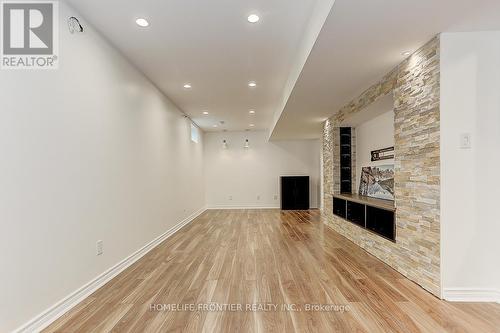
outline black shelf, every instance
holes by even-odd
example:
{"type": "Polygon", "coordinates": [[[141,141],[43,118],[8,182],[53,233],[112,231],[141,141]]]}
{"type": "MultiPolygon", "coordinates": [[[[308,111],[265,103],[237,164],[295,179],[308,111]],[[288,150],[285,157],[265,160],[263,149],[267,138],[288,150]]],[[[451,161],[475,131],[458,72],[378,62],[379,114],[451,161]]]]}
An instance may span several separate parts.
{"type": "Polygon", "coordinates": [[[391,241],[395,242],[396,238],[396,234],[395,211],[394,202],[390,201],[366,197],[355,194],[339,194],[333,196],[333,214],[354,224],[391,241]]]}
{"type": "Polygon", "coordinates": [[[383,210],[375,207],[367,206],[366,209],[366,228],[369,230],[374,232],[379,235],[391,240],[395,240],[395,229],[394,212],[390,211],[383,210]]]}
{"type": "Polygon", "coordinates": [[[340,127],[340,164],[341,172],[340,187],[341,193],[352,193],[352,176],[351,172],[352,162],[352,152],[351,131],[351,127],[340,127]]]}
{"type": "Polygon", "coordinates": [[[347,201],[346,206],[347,213],[346,214],[346,219],[351,222],[358,225],[358,226],[365,227],[365,205],[358,203],[350,201],[347,201]]]}
{"type": "Polygon", "coordinates": [[[341,199],[337,198],[333,198],[333,213],[336,215],[345,219],[346,217],[346,200],[341,199]]]}

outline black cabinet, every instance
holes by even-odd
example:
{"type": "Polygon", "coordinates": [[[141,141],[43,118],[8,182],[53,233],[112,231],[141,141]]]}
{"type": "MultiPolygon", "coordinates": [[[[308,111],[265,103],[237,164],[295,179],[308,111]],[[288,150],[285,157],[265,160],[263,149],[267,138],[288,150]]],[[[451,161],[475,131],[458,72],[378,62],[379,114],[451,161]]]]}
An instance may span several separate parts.
{"type": "Polygon", "coordinates": [[[281,179],[281,209],[286,210],[306,210],[310,208],[309,195],[309,176],[282,176],[281,179]]]}
{"type": "Polygon", "coordinates": [[[394,212],[380,209],[373,207],[367,206],[366,217],[366,228],[382,236],[391,240],[395,240],[395,229],[394,212]]]}
{"type": "Polygon", "coordinates": [[[347,201],[347,211],[346,218],[347,220],[356,224],[360,226],[365,227],[365,205],[358,203],[350,201],[347,201]]]}
{"type": "Polygon", "coordinates": [[[333,214],[334,214],[345,219],[346,217],[346,200],[341,199],[337,198],[333,198],[333,214]]]}
{"type": "Polygon", "coordinates": [[[333,214],[354,224],[394,242],[396,241],[396,223],[395,219],[396,211],[393,201],[384,200],[366,197],[355,194],[334,194],[333,201],[333,214]]]}

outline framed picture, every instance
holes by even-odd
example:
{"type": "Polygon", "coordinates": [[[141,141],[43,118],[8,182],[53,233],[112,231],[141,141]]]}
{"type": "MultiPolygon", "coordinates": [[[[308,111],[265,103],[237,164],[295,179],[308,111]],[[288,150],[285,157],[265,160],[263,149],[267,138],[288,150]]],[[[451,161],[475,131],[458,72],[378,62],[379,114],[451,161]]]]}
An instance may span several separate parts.
{"type": "Polygon", "coordinates": [[[371,161],[378,161],[382,160],[393,159],[394,157],[394,147],[390,147],[388,148],[387,148],[371,151],[371,161]]]}
{"type": "Polygon", "coordinates": [[[394,165],[381,165],[383,166],[363,167],[362,170],[359,191],[360,195],[381,199],[390,200],[394,200],[394,165]]]}

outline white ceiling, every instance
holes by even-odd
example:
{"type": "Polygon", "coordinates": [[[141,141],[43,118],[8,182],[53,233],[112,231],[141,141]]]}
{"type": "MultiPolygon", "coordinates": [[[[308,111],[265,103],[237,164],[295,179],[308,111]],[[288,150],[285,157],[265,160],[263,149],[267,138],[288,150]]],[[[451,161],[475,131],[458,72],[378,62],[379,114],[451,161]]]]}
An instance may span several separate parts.
{"type": "Polygon", "coordinates": [[[340,0],[336,0],[281,115],[277,115],[278,120],[271,134],[271,139],[276,140],[294,138],[319,138],[323,122],[353,98],[361,93],[404,59],[401,52],[416,50],[440,32],[491,30],[500,30],[500,0],[494,0],[340,0]]]}
{"type": "Polygon", "coordinates": [[[282,93],[303,35],[317,2],[322,0],[255,0],[249,1],[229,0],[67,0],[80,13],[124,54],[184,112],[205,130],[248,130],[250,124],[255,124],[254,129],[269,129],[273,115],[280,105],[282,93]],[[140,28],[134,23],[137,17],[147,18],[151,25],[146,28],[140,28]],[[260,15],[260,21],[255,24],[247,23],[247,16],[253,13],[260,15]],[[252,90],[248,86],[248,81],[256,81],[258,86],[252,90]],[[187,90],[182,87],[186,83],[190,83],[193,89],[187,90]],[[254,116],[248,115],[251,108],[257,112],[254,116]],[[206,110],[210,113],[207,117],[201,113],[206,110]],[[219,125],[218,129],[213,128],[214,123],[219,125]],[[225,121],[225,125],[220,125],[220,120],[225,121]]]}
{"type": "Polygon", "coordinates": [[[206,131],[251,129],[250,124],[255,124],[254,130],[270,129],[271,139],[316,138],[320,137],[322,122],[351,99],[367,88],[403,60],[402,51],[417,49],[439,32],[451,31],[500,30],[500,0],[245,0],[67,0],[76,9],[126,56],[184,112],[206,131]],[[147,28],[139,28],[134,22],[137,17],[147,17],[151,25],[147,28]],[[248,23],[246,17],[253,13],[259,14],[261,20],[255,24],[248,23]],[[256,81],[258,85],[254,90],[248,87],[248,81],[256,81]],[[183,88],[185,82],[193,86],[189,91],[183,88]],[[249,115],[249,109],[255,109],[256,115],[249,115]],[[202,114],[207,109],[208,117],[202,114]]]}

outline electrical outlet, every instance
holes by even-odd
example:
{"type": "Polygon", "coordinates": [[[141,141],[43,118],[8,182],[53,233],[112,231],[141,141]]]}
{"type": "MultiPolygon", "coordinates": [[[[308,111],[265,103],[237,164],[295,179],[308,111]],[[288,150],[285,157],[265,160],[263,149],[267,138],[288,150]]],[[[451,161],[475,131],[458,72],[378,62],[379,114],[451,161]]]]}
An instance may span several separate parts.
{"type": "Polygon", "coordinates": [[[274,200],[278,200],[278,195],[274,195],[274,200]]]}
{"type": "Polygon", "coordinates": [[[98,256],[103,254],[103,242],[102,240],[98,240],[96,244],[96,255],[98,256]]]}
{"type": "Polygon", "coordinates": [[[233,200],[233,196],[229,196],[228,200],[229,199],[231,202],[233,200]]]}
{"type": "Polygon", "coordinates": [[[470,149],[472,146],[471,138],[471,134],[469,133],[462,133],[460,136],[460,148],[463,149],[470,149]]]}

